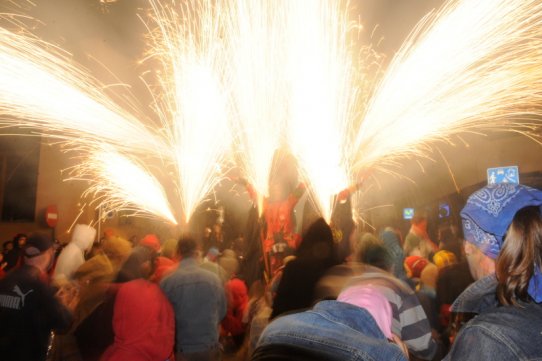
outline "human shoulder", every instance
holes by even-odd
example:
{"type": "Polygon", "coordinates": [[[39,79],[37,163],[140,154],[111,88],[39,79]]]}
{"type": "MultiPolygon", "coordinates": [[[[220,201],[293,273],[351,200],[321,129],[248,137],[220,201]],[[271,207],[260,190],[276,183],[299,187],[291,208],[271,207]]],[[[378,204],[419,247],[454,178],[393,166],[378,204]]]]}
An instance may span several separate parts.
{"type": "Polygon", "coordinates": [[[497,361],[504,360],[538,360],[542,353],[542,305],[532,303],[519,306],[501,306],[479,315],[465,325],[456,338],[451,352],[452,360],[466,359],[479,361],[489,359],[497,361]]]}

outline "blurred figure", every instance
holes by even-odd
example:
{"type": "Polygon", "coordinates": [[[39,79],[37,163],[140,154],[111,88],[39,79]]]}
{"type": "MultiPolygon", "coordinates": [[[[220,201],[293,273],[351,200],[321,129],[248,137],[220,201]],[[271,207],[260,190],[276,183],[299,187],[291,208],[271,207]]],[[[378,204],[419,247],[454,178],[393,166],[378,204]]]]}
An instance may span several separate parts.
{"type": "MultiPolygon", "coordinates": [[[[54,290],[49,286],[47,272],[53,263],[53,242],[46,235],[34,234],[29,237],[23,250],[24,265],[8,274],[4,279],[0,280],[0,354],[3,360],[18,361],[45,361],[51,330],[66,330],[72,320],[71,311],[54,295],[54,290]]],[[[65,298],[63,300],[68,307],[74,308],[77,300],[65,298]]]]}
{"type": "Polygon", "coordinates": [[[97,255],[82,264],[73,275],[73,281],[61,283],[59,293],[76,293],[79,301],[74,310],[73,322],[67,332],[55,334],[54,341],[48,357],[48,361],[62,361],[97,360],[101,354],[113,341],[113,331],[111,327],[100,327],[98,332],[94,332],[91,337],[79,343],[74,333],[79,331],[80,326],[84,324],[89,316],[108,299],[110,285],[115,276],[111,263],[105,255],[97,255]],[[86,347],[87,343],[91,346],[86,347]]]}
{"type": "Polygon", "coordinates": [[[219,249],[213,247],[209,249],[200,266],[205,269],[216,274],[225,285],[229,280],[233,271],[227,272],[222,266],[218,264],[218,260],[220,255],[219,249]]]}
{"type": "Polygon", "coordinates": [[[138,245],[140,246],[144,246],[149,247],[155,251],[156,253],[160,253],[161,248],[161,244],[159,239],[158,238],[155,234],[146,234],[140,241],[139,239],[138,245]]]}
{"type": "MultiPolygon", "coordinates": [[[[130,254],[118,272],[113,263],[105,254],[95,256],[84,264],[75,274],[83,280],[91,276],[96,277],[100,274],[108,278],[97,279],[95,283],[91,283],[92,288],[88,288],[98,301],[83,321],[77,327],[74,332],[82,359],[86,361],[96,361],[100,359],[107,348],[116,341],[113,322],[117,295],[119,290],[128,282],[140,279],[147,279],[153,271],[156,258],[156,252],[148,247],[136,246],[130,254]],[[116,279],[112,284],[108,282],[110,275],[116,279]],[[92,267],[101,265],[103,267],[92,267]],[[106,268],[109,272],[105,273],[106,268]]],[[[134,330],[134,334],[138,331],[143,332],[145,330],[134,330]]],[[[136,318],[144,315],[132,315],[136,318]]],[[[142,293],[148,291],[144,289],[142,293]]]]}
{"type": "Polygon", "coordinates": [[[168,258],[176,262],[178,261],[177,246],[178,240],[173,238],[171,238],[166,240],[162,246],[161,251],[161,256],[168,258]]]}
{"type": "Polygon", "coordinates": [[[411,227],[405,239],[403,248],[405,257],[412,256],[420,256],[427,259],[431,259],[433,253],[439,250],[437,246],[430,238],[427,231],[428,223],[427,216],[425,212],[417,210],[411,220],[411,227]]]}
{"type": "Polygon", "coordinates": [[[224,288],[218,276],[204,269],[199,266],[200,250],[196,240],[190,236],[182,236],[178,243],[178,252],[181,260],[178,268],[161,282],[160,286],[172,305],[175,313],[176,339],[176,360],[221,360],[221,353],[219,339],[218,326],[226,314],[227,304],[224,288]]]}
{"type": "Polygon", "coordinates": [[[505,184],[487,185],[471,195],[461,213],[465,238],[465,253],[472,274],[477,281],[461,294],[452,306],[453,311],[479,314],[464,326],[458,334],[446,360],[527,360],[538,359],[542,353],[542,344],[540,340],[540,331],[542,327],[542,219],[540,206],[542,205],[542,191],[522,185],[505,184]]]}
{"type": "Polygon", "coordinates": [[[335,246],[331,229],[324,219],[320,218],[311,225],[303,237],[301,243],[295,253],[296,258],[286,264],[273,304],[272,318],[289,311],[306,309],[314,303],[315,299],[315,288],[318,281],[330,267],[338,264],[337,256],[335,246]]]}
{"type": "Polygon", "coordinates": [[[320,301],[309,311],[285,315],[273,320],[263,333],[251,360],[255,361],[272,360],[326,360],[331,361],[354,360],[408,360],[408,351],[398,337],[392,333],[391,327],[393,318],[391,305],[379,290],[367,285],[363,286],[354,285],[345,289],[339,296],[337,301],[320,301]]]}
{"type": "Polygon", "coordinates": [[[393,268],[392,272],[398,279],[405,280],[407,277],[403,266],[404,260],[404,255],[399,236],[394,229],[390,227],[386,227],[382,233],[381,233],[380,237],[391,256],[393,260],[393,268]]]}
{"type": "Polygon", "coordinates": [[[23,253],[24,247],[26,243],[27,237],[25,234],[20,233],[15,235],[12,241],[13,247],[5,253],[5,262],[7,263],[5,269],[6,272],[23,264],[23,259],[24,255],[23,253]]]}
{"type": "Polygon", "coordinates": [[[113,327],[115,334],[115,343],[107,349],[100,360],[105,361],[122,361],[129,360],[133,361],[166,360],[171,357],[174,344],[175,321],[172,307],[157,285],[142,279],[138,279],[126,283],[120,287],[116,297],[113,322],[113,327]]]}
{"type": "Polygon", "coordinates": [[[111,238],[103,238],[101,246],[101,253],[108,257],[113,266],[114,272],[118,272],[120,268],[124,263],[130,255],[132,250],[132,246],[130,242],[120,237],[113,237],[111,238]]]}
{"type": "Polygon", "coordinates": [[[239,262],[236,255],[234,251],[230,249],[225,249],[219,257],[217,257],[217,263],[225,273],[225,277],[226,281],[231,279],[236,276],[239,270],[239,262]]]}
{"type": "Polygon", "coordinates": [[[421,272],[420,277],[420,281],[416,289],[416,294],[431,326],[434,332],[440,332],[439,314],[436,302],[436,284],[438,277],[438,270],[437,266],[431,263],[428,263],[421,272]]]}
{"type": "Polygon", "coordinates": [[[85,262],[85,255],[91,248],[95,239],[96,233],[96,229],[88,225],[76,224],[72,232],[71,240],[68,245],[64,247],[57,259],[53,279],[56,282],[60,282],[64,280],[72,281],[73,277],[73,273],[85,262]]]}
{"type": "Polygon", "coordinates": [[[390,272],[393,267],[393,261],[383,244],[373,244],[365,256],[361,255],[365,261],[370,261],[375,264],[364,264],[359,262],[353,262],[343,265],[332,267],[320,281],[317,286],[316,293],[318,299],[336,299],[343,289],[351,285],[375,287],[383,295],[391,305],[393,318],[392,328],[393,334],[398,335],[413,356],[425,360],[432,360],[438,352],[437,344],[433,338],[430,324],[412,288],[406,283],[393,276],[390,272]],[[378,268],[373,265],[378,265],[383,268],[378,268]]]}
{"type": "Polygon", "coordinates": [[[225,318],[222,320],[221,325],[226,338],[231,338],[233,342],[233,351],[237,351],[243,343],[247,326],[247,325],[244,321],[244,316],[248,306],[248,292],[245,282],[237,278],[233,278],[226,283],[225,288],[227,299],[227,312],[225,318]]]}
{"type": "Polygon", "coordinates": [[[440,227],[438,231],[439,247],[440,250],[451,252],[455,255],[455,257],[458,262],[463,259],[463,251],[462,240],[458,233],[457,228],[446,224],[446,226],[440,227]]]}

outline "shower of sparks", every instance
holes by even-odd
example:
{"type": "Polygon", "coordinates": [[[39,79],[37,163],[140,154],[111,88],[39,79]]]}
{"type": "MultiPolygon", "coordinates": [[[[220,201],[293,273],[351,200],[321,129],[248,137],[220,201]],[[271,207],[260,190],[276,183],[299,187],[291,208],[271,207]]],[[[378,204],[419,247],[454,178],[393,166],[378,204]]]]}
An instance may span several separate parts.
{"type": "Polygon", "coordinates": [[[70,179],[85,180],[90,181],[90,186],[85,190],[85,194],[93,195],[96,202],[105,209],[131,211],[135,214],[165,219],[174,224],[178,224],[167,200],[167,196],[159,180],[143,165],[111,149],[106,149],[93,152],[87,156],[84,166],[75,168],[76,175],[70,179]]]}
{"type": "Polygon", "coordinates": [[[369,105],[356,141],[357,157],[356,167],[387,167],[403,156],[424,156],[432,142],[446,140],[452,135],[461,132],[481,132],[485,130],[502,130],[518,132],[536,140],[537,136],[533,132],[539,121],[542,96],[542,39],[540,30],[542,26],[542,3],[538,0],[488,0],[466,1],[451,1],[434,16],[428,17],[418,27],[395,57],[369,105]]]}
{"type": "Polygon", "coordinates": [[[158,89],[161,94],[156,100],[155,108],[163,124],[167,141],[172,150],[177,174],[177,195],[181,201],[182,213],[187,223],[199,202],[212,191],[221,178],[217,170],[231,144],[229,125],[230,104],[225,87],[227,63],[224,56],[223,41],[221,37],[220,15],[223,11],[216,1],[208,0],[194,0],[179,4],[172,3],[166,4],[151,0],[153,21],[157,24],[157,29],[151,33],[150,59],[158,59],[163,69],[158,75],[158,89]]]}
{"type": "Polygon", "coordinates": [[[351,147],[355,133],[352,121],[359,115],[362,104],[357,88],[356,80],[360,70],[354,67],[354,56],[347,37],[354,29],[348,20],[346,3],[341,1],[308,0],[286,2],[287,23],[281,26],[285,32],[287,60],[282,65],[285,69],[285,77],[288,81],[288,93],[289,115],[287,127],[288,131],[288,141],[299,162],[304,179],[309,183],[314,200],[325,219],[330,220],[334,196],[354,182],[349,168],[353,161],[351,147]]]}
{"type": "Polygon", "coordinates": [[[31,128],[42,134],[56,138],[69,144],[71,148],[92,149],[96,143],[108,143],[120,149],[145,154],[155,151],[161,154],[164,150],[157,138],[152,132],[134,117],[117,105],[101,91],[99,86],[80,70],[71,64],[67,58],[40,41],[27,35],[19,35],[0,27],[0,125],[10,127],[31,128]]]}
{"type": "Polygon", "coordinates": [[[217,171],[231,147],[246,176],[260,196],[268,195],[268,179],[274,152],[281,147],[289,147],[298,160],[302,174],[323,217],[330,219],[333,195],[357,180],[356,176],[368,168],[387,170],[402,156],[424,156],[432,143],[462,132],[496,129],[514,131],[532,137],[542,98],[542,36],[542,5],[539,0],[451,0],[442,10],[422,22],[397,55],[365,109],[366,81],[348,38],[356,23],[348,23],[348,1],[305,0],[289,1],[215,0],[151,1],[149,64],[157,60],[160,70],[151,72],[156,77],[147,83],[155,99],[154,108],[161,127],[149,127],[111,100],[97,83],[46,44],[34,38],[0,29],[0,120],[0,125],[37,129],[37,133],[58,139],[70,149],[86,152],[73,178],[89,181],[90,187],[85,194],[93,194],[101,206],[160,217],[176,224],[175,213],[187,222],[198,204],[222,178],[217,171]],[[167,195],[160,181],[172,176],[176,189],[167,195]],[[148,159],[155,162],[160,178],[150,173],[148,159]]]}
{"type": "Polygon", "coordinates": [[[259,209],[262,210],[262,198],[269,195],[268,182],[274,153],[284,143],[284,130],[287,119],[287,108],[288,91],[284,71],[285,49],[284,45],[287,35],[284,31],[285,6],[287,2],[281,1],[254,1],[242,0],[230,2],[231,6],[227,15],[225,27],[225,39],[228,43],[228,57],[231,64],[231,96],[233,100],[234,114],[232,122],[235,133],[235,156],[248,181],[255,189],[259,197],[259,209]]]}

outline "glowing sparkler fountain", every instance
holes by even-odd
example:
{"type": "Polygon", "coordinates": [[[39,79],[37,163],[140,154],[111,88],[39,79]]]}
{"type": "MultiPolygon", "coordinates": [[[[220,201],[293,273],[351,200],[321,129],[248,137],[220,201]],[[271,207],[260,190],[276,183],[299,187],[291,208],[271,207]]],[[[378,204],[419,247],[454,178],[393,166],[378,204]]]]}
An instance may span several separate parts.
{"type": "Polygon", "coordinates": [[[481,132],[485,130],[499,130],[517,132],[537,140],[541,137],[533,131],[540,125],[542,96],[542,39],[540,30],[542,26],[542,2],[534,0],[481,0],[477,1],[452,1],[436,14],[426,18],[411,35],[392,62],[374,97],[370,103],[356,141],[357,159],[356,168],[371,166],[375,168],[386,169],[401,157],[410,156],[424,157],[432,142],[449,140],[451,135],[463,132],[481,132]]]}
{"type": "Polygon", "coordinates": [[[158,89],[161,95],[156,98],[156,110],[161,119],[168,146],[172,149],[177,182],[177,194],[181,201],[183,218],[184,223],[188,222],[195,208],[204,197],[209,194],[220,180],[217,168],[222,162],[231,144],[229,127],[230,109],[228,95],[225,85],[228,81],[226,72],[228,64],[224,56],[223,38],[221,39],[221,19],[220,14],[227,10],[220,7],[219,2],[209,0],[197,1],[188,1],[182,4],[168,3],[169,5],[152,0],[153,16],[158,29],[151,34],[151,44],[150,56],[159,60],[163,70],[158,75],[158,89]]]}
{"type": "Polygon", "coordinates": [[[48,44],[30,36],[15,33],[0,27],[0,115],[4,116],[1,121],[1,125],[35,129],[41,133],[70,143],[71,147],[83,148],[87,147],[92,148],[99,143],[107,143],[126,151],[147,154],[151,152],[163,153],[165,149],[151,128],[145,126],[132,115],[117,105],[101,91],[101,86],[69,61],[67,55],[57,52],[48,44]]]}
{"type": "Polygon", "coordinates": [[[0,117],[2,126],[36,129],[36,133],[57,139],[68,151],[76,151],[80,161],[73,171],[73,179],[83,179],[91,182],[87,192],[101,194],[98,198],[99,207],[104,205],[113,210],[124,208],[129,204],[131,209],[138,209],[140,214],[160,217],[176,223],[162,188],[154,176],[121,154],[146,155],[147,159],[158,160],[169,155],[156,134],[129,113],[118,106],[102,92],[98,84],[69,62],[68,58],[54,51],[46,44],[28,35],[16,34],[0,27],[0,117]]]}
{"type": "Polygon", "coordinates": [[[352,144],[356,133],[355,123],[363,106],[358,87],[363,84],[360,79],[361,69],[355,66],[354,46],[348,42],[348,36],[360,26],[355,23],[348,23],[347,2],[337,1],[322,1],[309,0],[285,2],[286,23],[282,26],[285,33],[287,58],[283,66],[285,70],[284,75],[288,82],[288,100],[288,142],[299,161],[300,167],[305,179],[310,185],[314,201],[324,217],[329,221],[334,204],[334,196],[356,181],[350,169],[353,162],[352,144]]]}
{"type": "Polygon", "coordinates": [[[223,14],[227,16],[224,36],[228,43],[228,58],[231,63],[231,96],[233,100],[234,112],[232,123],[235,130],[235,156],[248,181],[255,189],[258,195],[259,210],[261,213],[263,197],[268,196],[268,180],[274,153],[284,143],[284,133],[287,117],[287,98],[289,93],[284,73],[285,47],[286,35],[282,29],[285,9],[282,1],[242,1],[231,1],[230,11],[223,14]]]}

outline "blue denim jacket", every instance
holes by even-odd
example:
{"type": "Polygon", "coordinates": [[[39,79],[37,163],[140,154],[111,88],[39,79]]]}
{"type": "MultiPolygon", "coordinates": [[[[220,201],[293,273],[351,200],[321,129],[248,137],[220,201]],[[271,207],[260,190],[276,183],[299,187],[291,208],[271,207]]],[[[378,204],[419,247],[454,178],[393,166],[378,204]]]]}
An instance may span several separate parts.
{"type": "Polygon", "coordinates": [[[272,321],[263,332],[257,347],[273,345],[288,345],[317,352],[327,360],[391,361],[396,360],[408,360],[397,345],[389,342],[378,327],[372,316],[365,309],[338,301],[321,301],[315,305],[313,309],[298,313],[281,316],[272,321]]]}
{"type": "Polygon", "coordinates": [[[530,303],[522,303],[518,306],[500,306],[496,298],[496,291],[497,281],[494,275],[484,278],[474,283],[461,294],[452,306],[452,312],[464,312],[477,313],[478,315],[464,326],[458,334],[450,351],[444,360],[506,361],[517,360],[529,361],[542,360],[542,304],[530,303]]]}
{"type": "Polygon", "coordinates": [[[217,348],[219,344],[218,325],[225,315],[227,307],[225,292],[221,282],[217,275],[200,267],[197,261],[191,257],[181,261],[177,270],[163,280],[160,285],[173,307],[175,313],[176,329],[176,352],[188,353],[208,351],[217,348]]]}

